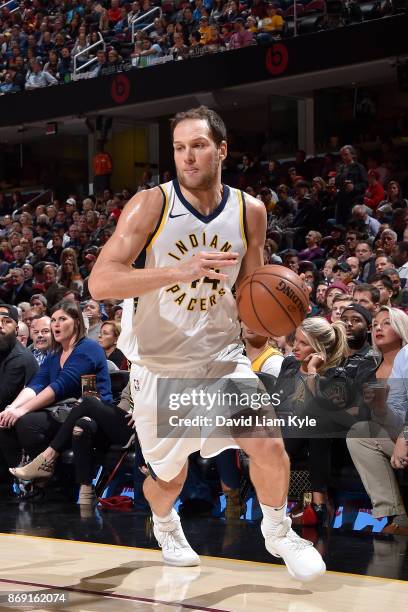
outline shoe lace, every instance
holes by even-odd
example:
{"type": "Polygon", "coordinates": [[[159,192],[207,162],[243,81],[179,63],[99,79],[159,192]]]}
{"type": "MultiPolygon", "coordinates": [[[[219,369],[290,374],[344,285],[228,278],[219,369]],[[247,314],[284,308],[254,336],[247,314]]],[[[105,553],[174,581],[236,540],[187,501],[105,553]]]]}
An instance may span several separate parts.
{"type": "Polygon", "coordinates": [[[163,549],[176,551],[182,548],[186,548],[189,546],[183,535],[179,531],[178,527],[177,527],[171,531],[162,531],[162,535],[161,548],[163,549]]]}
{"type": "Polygon", "coordinates": [[[301,538],[297,533],[290,529],[287,533],[285,537],[289,542],[289,547],[295,552],[300,552],[304,550],[313,546],[313,544],[311,541],[301,538]]]}

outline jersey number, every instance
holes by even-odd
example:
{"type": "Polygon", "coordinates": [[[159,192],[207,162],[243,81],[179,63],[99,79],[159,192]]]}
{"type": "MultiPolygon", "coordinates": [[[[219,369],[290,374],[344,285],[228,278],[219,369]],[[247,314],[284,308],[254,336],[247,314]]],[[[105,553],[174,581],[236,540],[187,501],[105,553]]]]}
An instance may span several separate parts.
{"type": "MultiPolygon", "coordinates": [[[[212,291],[216,291],[221,280],[217,279],[211,279],[208,277],[204,277],[204,279],[202,279],[202,282],[207,283],[212,285],[212,291]]],[[[199,283],[201,279],[197,279],[191,283],[191,287],[192,289],[196,289],[198,284],[199,283]]],[[[218,273],[219,273],[219,270],[213,270],[218,273]]]]}

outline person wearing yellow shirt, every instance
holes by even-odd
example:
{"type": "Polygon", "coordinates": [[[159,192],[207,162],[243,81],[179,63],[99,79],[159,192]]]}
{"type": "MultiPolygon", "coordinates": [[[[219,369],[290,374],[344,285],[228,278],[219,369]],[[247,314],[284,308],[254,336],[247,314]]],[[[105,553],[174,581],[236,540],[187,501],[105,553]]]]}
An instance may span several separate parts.
{"type": "Polygon", "coordinates": [[[278,196],[274,191],[267,187],[263,187],[260,191],[258,198],[262,200],[268,213],[273,212],[278,200],[278,196]]]}
{"type": "Polygon", "coordinates": [[[282,31],[284,27],[284,20],[282,16],[278,12],[278,8],[272,4],[268,4],[266,8],[266,15],[259,24],[259,28],[258,41],[262,43],[267,43],[273,41],[274,37],[279,36],[282,31]]]}
{"type": "Polygon", "coordinates": [[[199,31],[201,35],[201,39],[200,42],[204,45],[205,45],[211,40],[212,36],[212,31],[210,26],[209,25],[209,20],[207,16],[202,16],[199,21],[199,27],[198,31],[199,31]]]}
{"type": "Polygon", "coordinates": [[[284,358],[281,352],[270,344],[269,338],[260,335],[250,330],[242,321],[242,337],[245,344],[247,357],[250,358],[252,370],[258,372],[269,374],[277,378],[279,375],[282,363],[284,358]]]}

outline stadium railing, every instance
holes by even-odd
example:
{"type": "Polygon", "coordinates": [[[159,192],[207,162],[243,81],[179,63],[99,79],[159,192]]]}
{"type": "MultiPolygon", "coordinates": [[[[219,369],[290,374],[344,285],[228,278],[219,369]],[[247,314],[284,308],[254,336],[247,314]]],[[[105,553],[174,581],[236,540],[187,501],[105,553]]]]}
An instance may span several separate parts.
{"type": "Polygon", "coordinates": [[[85,63],[77,67],[77,59],[81,56],[89,53],[89,51],[93,49],[102,45],[103,50],[105,51],[106,45],[102,34],[98,31],[99,40],[88,47],[77,53],[74,57],[74,76],[80,71],[86,67],[88,67],[97,61],[97,57],[92,57],[85,63]]]}
{"type": "Polygon", "coordinates": [[[142,31],[146,31],[150,28],[155,24],[152,22],[140,28],[136,28],[137,24],[145,23],[146,18],[153,14],[157,12],[159,13],[159,18],[163,17],[162,16],[162,10],[160,6],[156,6],[146,13],[138,17],[135,17],[131,22],[131,39],[133,44],[136,35],[136,31],[140,30],[142,31]]]}

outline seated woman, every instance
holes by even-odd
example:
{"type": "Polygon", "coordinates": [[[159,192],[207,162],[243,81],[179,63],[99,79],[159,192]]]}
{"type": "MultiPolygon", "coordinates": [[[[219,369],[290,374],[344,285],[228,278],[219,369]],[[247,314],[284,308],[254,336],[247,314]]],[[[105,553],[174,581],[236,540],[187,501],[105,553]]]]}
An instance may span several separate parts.
{"type": "Polygon", "coordinates": [[[109,320],[101,324],[98,340],[99,345],[103,348],[107,360],[111,361],[121,370],[128,370],[127,360],[123,353],[117,348],[117,341],[121,332],[120,324],[116,321],[109,320]]]}
{"type": "MultiPolygon", "coordinates": [[[[306,445],[309,453],[308,457],[312,492],[312,506],[316,513],[319,521],[325,522],[327,514],[327,492],[331,469],[331,439],[325,435],[328,428],[336,428],[336,423],[332,421],[332,414],[328,412],[329,403],[327,397],[321,398],[323,383],[335,375],[336,369],[348,356],[347,338],[344,325],[340,322],[331,324],[322,317],[311,317],[303,321],[296,331],[293,355],[284,359],[275,387],[283,390],[283,401],[277,412],[282,417],[287,411],[297,416],[309,415],[317,418],[319,427],[314,432],[307,428],[293,432],[288,428],[283,431],[286,449],[290,457],[296,457],[306,445]],[[323,437],[311,437],[319,433],[323,437]],[[303,437],[294,437],[295,433],[303,437]]],[[[294,515],[294,522],[302,522],[297,520],[294,515]]]]}
{"type": "MultiPolygon", "coordinates": [[[[53,308],[51,315],[52,347],[51,352],[27,387],[22,390],[16,398],[0,415],[0,447],[9,467],[15,467],[20,464],[23,448],[30,457],[35,457],[44,450],[61,426],[61,422],[57,421],[52,406],[59,402],[72,398],[80,398],[82,394],[81,383],[81,375],[96,375],[96,388],[102,400],[107,403],[112,402],[111,386],[105,354],[102,349],[96,342],[85,337],[85,327],[79,306],[75,302],[66,301],[58,304],[53,308]]],[[[47,477],[49,466],[45,461],[42,472],[47,477]]]]}
{"type": "Polygon", "coordinates": [[[77,291],[82,295],[83,285],[83,281],[79,272],[76,253],[73,248],[67,247],[62,251],[60,261],[60,267],[58,271],[57,279],[58,283],[67,289],[77,291]]]}
{"type": "Polygon", "coordinates": [[[73,407],[69,415],[48,447],[30,463],[10,470],[13,475],[22,480],[34,480],[44,478],[43,466],[47,465],[47,476],[52,476],[56,460],[61,452],[72,445],[76,478],[76,482],[80,485],[79,504],[84,505],[90,505],[96,501],[92,485],[94,474],[93,454],[95,449],[106,451],[113,444],[125,447],[132,441],[134,433],[132,415],[132,404],[129,383],[122,392],[118,407],[111,403],[104,402],[94,397],[86,397],[73,407]]]}
{"type": "Polygon", "coordinates": [[[395,441],[405,447],[400,431],[405,431],[403,418],[396,409],[399,402],[394,401],[399,398],[406,405],[401,407],[406,410],[407,398],[403,391],[404,382],[398,369],[398,362],[406,362],[406,348],[408,344],[408,316],[399,309],[383,306],[375,316],[372,325],[373,346],[380,353],[381,361],[376,371],[376,384],[367,385],[364,398],[371,412],[372,422],[357,422],[350,431],[347,438],[347,445],[354,463],[372,503],[374,517],[387,517],[388,522],[381,532],[397,535],[408,535],[408,517],[393,468],[406,468],[407,463],[404,456],[401,460],[396,448],[395,441]]]}

